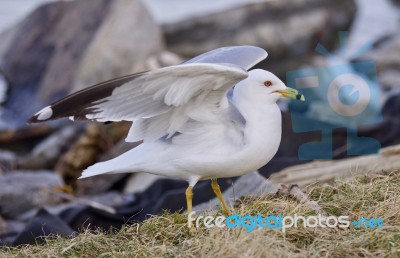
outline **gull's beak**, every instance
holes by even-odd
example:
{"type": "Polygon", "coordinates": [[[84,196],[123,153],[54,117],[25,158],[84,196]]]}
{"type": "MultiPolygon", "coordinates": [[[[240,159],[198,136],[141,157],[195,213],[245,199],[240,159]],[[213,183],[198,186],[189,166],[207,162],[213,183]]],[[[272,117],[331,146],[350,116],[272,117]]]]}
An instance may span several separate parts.
{"type": "Polygon", "coordinates": [[[280,90],[276,91],[279,93],[284,97],[285,97],[297,100],[304,101],[305,101],[305,99],[304,95],[300,94],[299,93],[296,89],[290,88],[288,87],[284,90],[280,90]]]}

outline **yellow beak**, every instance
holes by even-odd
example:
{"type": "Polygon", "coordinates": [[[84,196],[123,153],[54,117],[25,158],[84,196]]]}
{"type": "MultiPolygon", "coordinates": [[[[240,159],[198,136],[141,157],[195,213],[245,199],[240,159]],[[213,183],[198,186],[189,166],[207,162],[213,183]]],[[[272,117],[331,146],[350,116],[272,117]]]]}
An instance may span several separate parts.
{"type": "Polygon", "coordinates": [[[305,99],[304,95],[300,94],[299,93],[298,91],[292,88],[287,87],[285,90],[278,90],[277,92],[279,93],[284,97],[290,98],[296,100],[305,101],[305,99]]]}

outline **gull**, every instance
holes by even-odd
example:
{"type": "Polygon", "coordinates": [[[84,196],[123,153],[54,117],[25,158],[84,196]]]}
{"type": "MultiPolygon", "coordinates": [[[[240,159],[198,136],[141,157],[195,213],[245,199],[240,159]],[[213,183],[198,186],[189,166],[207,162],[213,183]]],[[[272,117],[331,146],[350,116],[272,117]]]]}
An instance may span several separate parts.
{"type": "Polygon", "coordinates": [[[284,97],[304,101],[304,97],[294,89],[289,88],[276,76],[269,71],[258,69],[248,70],[268,56],[264,49],[253,46],[231,46],[217,49],[200,55],[181,64],[130,75],[101,83],[74,93],[44,108],[35,114],[28,122],[37,123],[64,117],[68,117],[73,120],[90,120],[102,122],[132,121],[133,123],[126,138],[127,142],[144,141],[140,145],[113,159],[93,165],[83,171],[81,178],[85,178],[103,174],[143,172],[187,181],[189,185],[185,193],[186,197],[188,214],[192,213],[193,188],[199,180],[211,180],[212,189],[219,200],[224,213],[230,214],[217,182],[217,178],[236,177],[256,170],[268,163],[276,153],[280,144],[282,130],[280,109],[277,104],[279,98],[284,97]]]}

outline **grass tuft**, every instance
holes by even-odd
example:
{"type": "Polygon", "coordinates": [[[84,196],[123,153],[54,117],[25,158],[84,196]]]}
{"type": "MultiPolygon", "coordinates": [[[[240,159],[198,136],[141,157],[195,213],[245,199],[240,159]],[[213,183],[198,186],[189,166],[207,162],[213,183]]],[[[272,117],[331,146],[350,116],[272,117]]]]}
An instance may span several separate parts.
{"type": "MultiPolygon", "coordinates": [[[[339,229],[305,228],[301,227],[287,229],[285,234],[279,229],[266,229],[258,228],[247,234],[244,228],[208,228],[188,229],[186,225],[186,214],[164,212],[158,216],[154,216],[142,223],[124,226],[119,232],[84,231],[75,238],[47,237],[44,244],[24,246],[16,248],[3,248],[0,257],[164,257],[279,257],[400,257],[400,171],[388,172],[384,171],[378,174],[360,176],[351,181],[337,181],[332,185],[314,185],[308,189],[310,199],[317,201],[324,211],[330,215],[348,215],[351,219],[381,217],[384,221],[384,228],[353,228],[339,229]]],[[[258,198],[242,197],[236,201],[234,212],[242,216],[262,214],[264,217],[281,213],[285,215],[316,215],[306,206],[293,199],[283,196],[264,196],[258,198]]],[[[221,211],[212,211],[202,215],[221,216],[221,211]]]]}

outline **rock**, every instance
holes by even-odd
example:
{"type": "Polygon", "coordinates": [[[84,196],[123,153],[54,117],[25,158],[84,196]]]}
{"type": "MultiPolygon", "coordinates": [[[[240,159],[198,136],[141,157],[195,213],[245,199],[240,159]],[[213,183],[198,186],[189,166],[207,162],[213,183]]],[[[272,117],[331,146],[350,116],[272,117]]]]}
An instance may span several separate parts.
{"type": "Polygon", "coordinates": [[[146,173],[134,173],[129,177],[124,188],[123,192],[127,194],[131,194],[143,192],[145,190],[153,183],[157,180],[161,179],[166,177],[163,177],[146,173]]]}
{"type": "Polygon", "coordinates": [[[55,131],[54,127],[50,126],[47,124],[40,124],[40,125],[33,127],[20,128],[16,129],[12,129],[0,130],[0,144],[2,148],[14,151],[22,152],[26,152],[32,149],[34,145],[36,145],[38,140],[40,140],[49,135],[55,131]]]}
{"type": "Polygon", "coordinates": [[[0,216],[0,234],[4,234],[8,232],[9,230],[9,228],[5,220],[0,216]]]}
{"type": "Polygon", "coordinates": [[[248,4],[225,11],[199,17],[194,17],[178,23],[164,25],[163,30],[165,34],[167,46],[172,52],[189,57],[220,47],[228,45],[255,45],[265,48],[270,54],[267,62],[275,74],[282,75],[287,71],[307,62],[310,53],[319,42],[329,49],[336,41],[338,31],[348,29],[352,22],[356,7],[354,1],[341,0],[333,2],[326,0],[304,0],[294,1],[286,0],[284,1],[264,1],[248,4]]]}
{"type": "MultiPolygon", "coordinates": [[[[5,101],[6,97],[6,93],[8,88],[8,84],[7,79],[1,74],[1,70],[0,73],[0,104],[1,104],[5,101]]],[[[3,128],[7,128],[7,124],[3,122],[0,119],[0,129],[3,128]]],[[[2,108],[0,108],[0,112],[2,112],[2,108]]]]}
{"type": "Polygon", "coordinates": [[[388,90],[399,89],[400,85],[400,60],[397,55],[392,53],[398,53],[400,50],[400,33],[395,34],[390,37],[386,37],[373,49],[362,57],[357,60],[373,60],[377,66],[378,78],[382,89],[387,91],[388,90]]]}
{"type": "Polygon", "coordinates": [[[30,209],[45,206],[43,205],[57,204],[63,201],[59,197],[53,194],[56,187],[60,187],[63,183],[59,175],[53,172],[47,171],[28,172],[26,171],[17,171],[0,176],[0,214],[6,218],[12,218],[30,209]]]}
{"type": "Polygon", "coordinates": [[[4,57],[1,69],[8,80],[10,88],[6,104],[7,112],[4,117],[14,120],[11,116],[20,117],[25,121],[33,112],[59,97],[67,94],[74,77],[79,61],[93,37],[93,33],[97,30],[107,12],[110,0],[91,0],[89,1],[74,1],[69,2],[61,1],[41,6],[33,12],[18,25],[13,37],[4,57]],[[30,109],[20,103],[30,103],[30,109]]]}
{"type": "Polygon", "coordinates": [[[140,72],[147,69],[146,64],[147,59],[157,56],[161,53],[164,47],[160,28],[156,25],[148,11],[139,0],[119,0],[113,2],[107,15],[88,48],[79,66],[73,91],[101,82],[136,72],[140,72]]]}
{"type": "Polygon", "coordinates": [[[21,24],[21,22],[12,27],[7,29],[0,34],[2,40],[0,42],[0,67],[3,67],[7,53],[12,44],[14,39],[15,39],[16,35],[20,30],[22,26],[21,24]]]}
{"type": "Polygon", "coordinates": [[[122,139],[110,149],[108,151],[101,155],[99,161],[105,161],[116,157],[138,146],[138,145],[142,143],[143,142],[136,142],[134,143],[130,142],[126,142],[125,137],[122,139]]]}
{"type": "Polygon", "coordinates": [[[36,146],[29,155],[23,157],[18,160],[18,169],[42,169],[46,168],[49,169],[53,168],[60,157],[67,148],[74,140],[78,136],[78,132],[80,131],[78,126],[67,126],[52,134],[36,146]]]}
{"type": "MultiPolygon", "coordinates": [[[[51,214],[57,216],[61,215],[67,210],[74,208],[88,206],[110,213],[115,213],[114,207],[117,207],[126,203],[127,202],[132,201],[134,197],[131,195],[124,195],[116,191],[109,191],[109,192],[96,195],[77,197],[64,193],[57,192],[57,194],[68,202],[54,205],[48,205],[43,208],[51,214]]],[[[12,222],[25,222],[31,220],[36,214],[40,208],[35,208],[21,214],[12,222]]]]}
{"type": "Polygon", "coordinates": [[[96,202],[101,204],[104,205],[112,207],[116,207],[123,204],[126,200],[125,196],[118,192],[114,191],[109,191],[109,192],[101,194],[89,196],[82,197],[92,202],[96,202]]]}
{"type": "Polygon", "coordinates": [[[142,69],[148,58],[160,55],[163,49],[163,44],[160,30],[139,0],[88,0],[84,1],[59,1],[41,6],[32,13],[15,27],[4,34],[6,38],[5,42],[0,43],[0,69],[9,83],[9,94],[5,104],[6,110],[2,118],[12,121],[16,121],[15,126],[21,125],[37,110],[74,90],[117,76],[121,76],[142,69]],[[29,103],[29,109],[24,103],[29,103]]]}
{"type": "MultiPolygon", "coordinates": [[[[83,205],[89,206],[112,214],[116,212],[114,208],[115,207],[122,205],[127,201],[131,200],[130,196],[127,196],[115,191],[110,191],[105,193],[94,195],[89,196],[75,197],[71,195],[66,199],[70,201],[68,203],[54,206],[49,206],[45,209],[52,214],[58,215],[67,209],[83,205]]],[[[30,214],[26,214],[26,218],[27,217],[31,216],[32,212],[30,214]]]]}
{"type": "MultiPolygon", "coordinates": [[[[118,174],[106,174],[78,180],[75,182],[76,194],[77,196],[94,195],[98,194],[103,193],[109,190],[116,184],[122,180],[126,177],[126,174],[122,174],[120,173],[118,174]]],[[[81,172],[83,171],[82,169],[81,172]]]]}
{"type": "Polygon", "coordinates": [[[0,175],[13,169],[16,167],[17,160],[17,156],[12,152],[8,151],[0,150],[0,175]]]}
{"type": "Polygon", "coordinates": [[[27,223],[28,222],[24,222],[16,220],[8,220],[6,221],[7,225],[7,233],[11,235],[12,236],[14,234],[18,234],[18,232],[21,232],[25,227],[27,223]]]}
{"type": "Polygon", "coordinates": [[[147,70],[157,69],[162,67],[176,65],[181,63],[185,61],[183,58],[174,53],[167,51],[163,51],[157,56],[153,56],[149,58],[146,62],[146,66],[147,70]]]}

